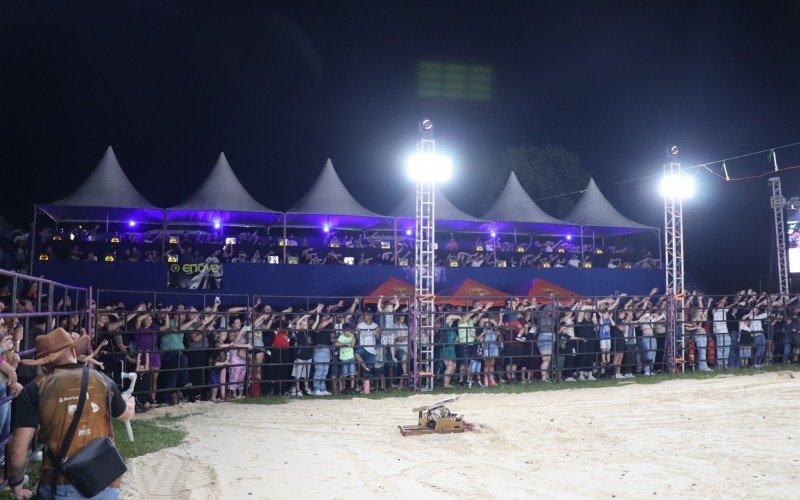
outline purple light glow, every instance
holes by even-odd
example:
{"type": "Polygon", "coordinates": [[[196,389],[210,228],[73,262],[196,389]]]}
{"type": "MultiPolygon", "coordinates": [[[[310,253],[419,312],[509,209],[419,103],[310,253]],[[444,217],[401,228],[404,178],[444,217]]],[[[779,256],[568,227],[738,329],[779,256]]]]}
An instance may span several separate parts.
{"type": "Polygon", "coordinates": [[[570,241],[572,240],[572,236],[571,234],[567,234],[566,237],[567,240],[570,241]]]}
{"type": "Polygon", "coordinates": [[[494,238],[496,237],[496,235],[495,231],[491,231],[490,234],[491,237],[494,238]]]}
{"type": "Polygon", "coordinates": [[[136,222],[134,220],[130,220],[128,224],[130,228],[131,227],[135,227],[136,226],[136,222]]]}
{"type": "Polygon", "coordinates": [[[219,220],[215,220],[214,219],[213,224],[214,229],[220,229],[221,227],[221,223],[219,220]]]}
{"type": "Polygon", "coordinates": [[[405,233],[406,233],[407,236],[410,236],[412,233],[411,229],[407,229],[405,233]]]}
{"type": "Polygon", "coordinates": [[[323,230],[326,234],[327,233],[330,231],[330,227],[326,224],[327,225],[324,225],[323,230]]]}

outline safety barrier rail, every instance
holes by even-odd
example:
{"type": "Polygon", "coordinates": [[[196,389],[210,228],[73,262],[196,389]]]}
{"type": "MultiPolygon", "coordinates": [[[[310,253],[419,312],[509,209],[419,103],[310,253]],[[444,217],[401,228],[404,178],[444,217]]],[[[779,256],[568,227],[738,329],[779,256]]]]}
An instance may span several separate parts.
{"type": "MultiPolygon", "coordinates": [[[[408,326],[409,297],[384,298],[382,302],[399,302],[399,311],[373,311],[377,297],[292,297],[240,296],[231,304],[211,306],[210,294],[193,294],[180,311],[115,311],[98,309],[98,325],[103,323],[99,315],[154,315],[164,322],[169,318],[173,325],[166,332],[195,335],[194,347],[172,351],[158,348],[158,338],[138,353],[141,365],[142,354],[164,356],[162,367],[143,371],[161,379],[152,386],[140,385],[137,395],[162,395],[162,401],[183,388],[194,399],[212,391],[248,395],[270,394],[279,395],[312,386],[317,371],[316,392],[335,393],[350,389],[401,388],[414,389],[420,377],[434,377],[437,386],[448,386],[461,381],[493,385],[498,382],[567,381],[605,376],[619,378],[688,368],[700,370],[738,366],[728,360],[732,351],[724,341],[717,352],[714,336],[701,332],[716,329],[712,304],[690,296],[672,308],[664,296],[630,297],[625,296],[576,298],[544,297],[520,297],[515,310],[501,310],[505,297],[437,297],[444,304],[436,314],[437,326],[432,340],[436,362],[433,373],[414,373],[414,331],[408,330],[404,344],[395,340],[388,353],[378,337],[375,348],[369,339],[364,346],[357,331],[355,364],[338,358],[336,347],[330,345],[343,323],[355,323],[371,313],[374,324],[383,325],[383,333],[396,333],[385,323],[390,316],[408,326]],[[205,326],[176,329],[173,324],[192,315],[205,326]],[[667,333],[667,316],[676,315],[677,330],[673,341],[667,333]],[[487,338],[485,324],[468,324],[467,314],[481,315],[480,322],[492,324],[487,338]],[[298,326],[297,321],[306,315],[305,322],[325,322],[324,327],[298,326]],[[232,346],[218,339],[234,334],[240,343],[232,346]],[[483,306],[495,302],[487,311],[470,312],[477,302],[483,306]],[[204,310],[189,311],[189,303],[205,304],[204,310]],[[303,339],[309,335],[328,337],[327,341],[303,339]],[[702,310],[706,320],[689,321],[702,310]],[[179,382],[189,379],[193,384],[188,388],[179,382]]],[[[770,321],[765,323],[763,363],[786,358],[782,350],[787,344],[773,341],[773,323],[792,308],[790,298],[768,297],[770,321]]],[[[151,304],[170,298],[180,301],[181,293],[153,294],[151,304]]],[[[737,298],[744,309],[764,300],[760,295],[751,300],[749,296],[737,298]]],[[[118,353],[106,353],[118,364],[125,356],[130,364],[135,358],[118,353]]],[[[142,335],[132,328],[116,331],[118,337],[142,335]]]]}

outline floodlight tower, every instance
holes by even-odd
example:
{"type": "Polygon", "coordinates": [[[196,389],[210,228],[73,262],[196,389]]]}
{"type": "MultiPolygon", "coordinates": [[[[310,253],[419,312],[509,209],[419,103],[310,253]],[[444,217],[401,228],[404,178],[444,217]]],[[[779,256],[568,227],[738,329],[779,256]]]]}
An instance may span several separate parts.
{"type": "Polygon", "coordinates": [[[445,158],[437,157],[433,121],[424,118],[419,124],[419,134],[416,153],[409,162],[409,173],[416,181],[415,238],[415,289],[413,322],[412,351],[415,357],[412,373],[416,387],[423,390],[432,390],[433,386],[434,357],[435,301],[435,190],[436,182],[444,180],[449,177],[450,167],[445,158]]]}
{"type": "Polygon", "coordinates": [[[665,292],[668,298],[666,355],[671,373],[676,371],[676,352],[680,352],[683,359],[684,355],[683,315],[685,286],[684,281],[684,257],[682,204],[683,198],[690,196],[694,187],[692,178],[683,173],[678,156],[679,151],[676,145],[667,148],[663,170],[662,189],[664,197],[665,217],[665,257],[664,261],[665,275],[665,292]]]}
{"type": "Polygon", "coordinates": [[[772,192],[770,202],[774,213],[774,217],[777,257],[777,265],[780,295],[788,295],[789,291],[789,286],[787,266],[786,240],[785,231],[785,207],[787,203],[786,199],[782,195],[781,179],[777,176],[768,179],[772,192]]]}

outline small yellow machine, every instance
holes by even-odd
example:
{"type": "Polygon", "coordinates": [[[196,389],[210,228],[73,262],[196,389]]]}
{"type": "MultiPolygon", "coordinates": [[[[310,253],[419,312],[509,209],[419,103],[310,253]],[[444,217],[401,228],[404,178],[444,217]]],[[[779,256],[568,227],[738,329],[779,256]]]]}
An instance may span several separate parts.
{"type": "Polygon", "coordinates": [[[453,402],[457,400],[459,396],[455,396],[427,405],[411,409],[418,413],[418,425],[406,426],[399,426],[400,431],[403,436],[437,433],[459,433],[467,430],[471,430],[472,426],[463,421],[463,417],[451,412],[445,405],[453,402]]]}

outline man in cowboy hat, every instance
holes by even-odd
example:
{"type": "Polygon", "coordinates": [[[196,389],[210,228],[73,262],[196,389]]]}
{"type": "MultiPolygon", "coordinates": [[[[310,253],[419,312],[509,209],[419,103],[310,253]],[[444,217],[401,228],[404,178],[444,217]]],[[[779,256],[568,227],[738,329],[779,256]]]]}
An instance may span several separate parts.
{"type": "MultiPolygon", "coordinates": [[[[8,483],[17,499],[30,497],[32,492],[22,489],[28,448],[38,427],[38,437],[52,453],[58,453],[78,403],[83,368],[78,362],[78,357],[85,352],[89,344],[89,336],[74,337],[61,327],[53,331],[35,338],[36,355],[34,360],[22,360],[26,364],[43,366],[45,373],[26,385],[20,395],[15,401],[15,417],[13,437],[9,445],[8,483]]],[[[117,385],[99,371],[90,370],[86,402],[72,442],[66,456],[71,456],[99,437],[110,436],[111,426],[109,415],[127,422],[134,416],[135,404],[132,398],[122,396],[117,385]]],[[[45,498],[53,496],[51,486],[54,472],[52,460],[46,452],[42,465],[42,472],[39,484],[39,495],[45,498]]],[[[55,479],[58,498],[83,498],[60,473],[55,479]]],[[[94,498],[109,499],[118,499],[120,478],[94,498]]]]}

